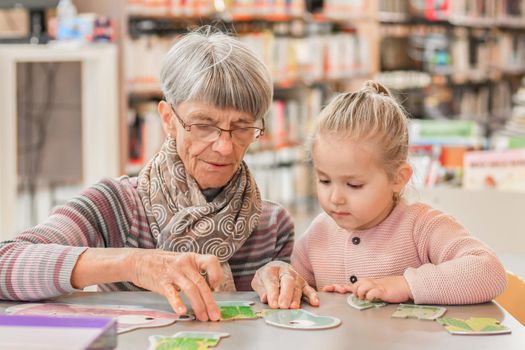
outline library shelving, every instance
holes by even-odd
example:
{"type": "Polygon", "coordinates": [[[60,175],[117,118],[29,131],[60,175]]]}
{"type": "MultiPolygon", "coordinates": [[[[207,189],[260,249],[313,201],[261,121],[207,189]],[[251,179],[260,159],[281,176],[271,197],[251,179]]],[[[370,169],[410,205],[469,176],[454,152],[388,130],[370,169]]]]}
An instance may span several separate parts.
{"type": "MultiPolygon", "coordinates": [[[[521,78],[525,73],[525,2],[520,0],[497,1],[493,0],[474,1],[470,0],[450,1],[419,1],[399,0],[389,1],[381,0],[378,6],[378,19],[380,23],[381,51],[381,71],[400,71],[397,75],[398,86],[404,70],[417,70],[430,74],[432,83],[425,93],[431,110],[422,110],[410,111],[416,117],[467,118],[474,115],[482,115],[493,116],[497,119],[505,119],[509,115],[511,94],[517,87],[521,78]],[[432,104],[441,104],[440,108],[432,108],[432,104]],[[504,112],[500,106],[509,106],[504,112]]],[[[501,127],[502,122],[495,123],[485,120],[486,136],[501,127]]],[[[406,76],[404,85],[410,87],[411,76],[406,76]]]]}

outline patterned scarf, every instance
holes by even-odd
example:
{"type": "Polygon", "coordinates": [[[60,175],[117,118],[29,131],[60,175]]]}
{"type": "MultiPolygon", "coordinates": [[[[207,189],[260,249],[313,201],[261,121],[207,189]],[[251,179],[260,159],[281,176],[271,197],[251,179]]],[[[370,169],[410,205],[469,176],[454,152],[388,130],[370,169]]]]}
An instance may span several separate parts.
{"type": "Polygon", "coordinates": [[[139,174],[138,192],[144,206],[152,233],[156,239],[158,249],[177,252],[193,252],[201,254],[212,254],[218,257],[224,274],[223,283],[215,290],[236,291],[228,261],[243,244],[257,227],[262,209],[261,196],[246,164],[242,162],[238,170],[213,201],[208,203],[193,177],[187,175],[186,170],[177,152],[175,139],[168,138],[159,151],[139,174]]]}

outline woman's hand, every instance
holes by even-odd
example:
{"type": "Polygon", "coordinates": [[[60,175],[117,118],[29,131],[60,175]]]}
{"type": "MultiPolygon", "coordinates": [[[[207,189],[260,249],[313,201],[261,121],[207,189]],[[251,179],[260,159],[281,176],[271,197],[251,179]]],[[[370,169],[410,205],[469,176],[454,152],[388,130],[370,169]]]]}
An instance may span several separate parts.
{"type": "Polygon", "coordinates": [[[252,281],[251,286],[258,294],[262,302],[268,304],[271,308],[292,309],[296,309],[300,307],[301,299],[303,297],[308,300],[309,304],[313,306],[319,306],[319,299],[315,290],[293,269],[291,265],[280,261],[273,261],[258,269],[252,281]]]}
{"type": "Polygon", "coordinates": [[[132,282],[139,287],[156,292],[166,297],[174,311],[179,314],[184,314],[188,311],[180,296],[181,290],[185,294],[192,307],[197,319],[204,321],[210,320],[215,321],[219,320],[221,315],[210,288],[215,288],[222,278],[222,270],[216,255],[202,255],[194,253],[176,253],[157,250],[144,249],[138,250],[131,256],[131,265],[132,282]],[[204,276],[207,275],[207,282],[204,276]]]}
{"type": "Polygon", "coordinates": [[[391,303],[401,303],[413,299],[410,289],[406,280],[403,276],[391,276],[377,279],[366,278],[360,279],[356,282],[357,283],[344,285],[337,284],[325,286],[321,289],[325,292],[352,293],[361,300],[365,299],[370,301],[379,300],[391,303]]]}

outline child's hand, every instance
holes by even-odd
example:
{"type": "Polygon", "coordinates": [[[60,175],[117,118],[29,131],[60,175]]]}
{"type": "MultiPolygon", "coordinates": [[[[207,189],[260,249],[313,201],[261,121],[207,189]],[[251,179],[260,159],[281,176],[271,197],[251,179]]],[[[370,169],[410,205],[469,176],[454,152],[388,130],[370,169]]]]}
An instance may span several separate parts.
{"type": "Polygon", "coordinates": [[[413,299],[410,289],[406,280],[403,276],[392,276],[376,279],[366,278],[360,279],[353,285],[348,286],[352,288],[351,292],[357,297],[362,300],[365,299],[372,301],[376,300],[380,300],[391,303],[399,303],[408,301],[413,299]]]}
{"type": "Polygon", "coordinates": [[[353,288],[353,286],[352,285],[332,284],[333,285],[328,285],[323,287],[322,290],[324,292],[335,292],[343,294],[352,292],[353,288]]]}

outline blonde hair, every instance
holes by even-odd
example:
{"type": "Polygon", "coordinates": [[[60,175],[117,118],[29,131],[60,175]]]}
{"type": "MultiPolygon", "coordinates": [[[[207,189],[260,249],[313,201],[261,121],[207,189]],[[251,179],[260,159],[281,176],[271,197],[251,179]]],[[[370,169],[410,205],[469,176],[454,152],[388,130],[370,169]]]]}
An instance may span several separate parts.
{"type": "Polygon", "coordinates": [[[356,140],[373,142],[379,152],[379,159],[389,177],[393,178],[400,166],[407,161],[408,153],[408,119],[404,110],[391,94],[389,90],[379,83],[372,81],[367,81],[361,89],[356,92],[348,92],[337,95],[321,112],[319,116],[311,138],[311,149],[315,146],[315,142],[319,135],[339,136],[356,140]]]}
{"type": "Polygon", "coordinates": [[[204,26],[185,35],[173,45],[165,58],[160,77],[162,91],[167,101],[175,106],[183,102],[190,101],[204,102],[222,109],[232,109],[250,114],[257,120],[263,118],[267,112],[271,104],[273,93],[273,85],[270,73],[268,69],[259,58],[236,38],[226,34],[211,26],[204,26]]]}

